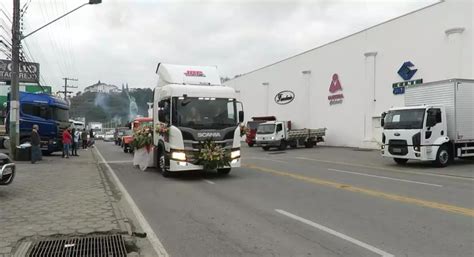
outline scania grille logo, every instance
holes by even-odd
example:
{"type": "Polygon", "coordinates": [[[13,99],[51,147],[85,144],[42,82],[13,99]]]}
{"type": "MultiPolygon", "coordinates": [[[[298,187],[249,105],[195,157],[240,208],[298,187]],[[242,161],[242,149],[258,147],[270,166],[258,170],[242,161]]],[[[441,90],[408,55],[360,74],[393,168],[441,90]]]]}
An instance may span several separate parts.
{"type": "Polygon", "coordinates": [[[218,132],[201,132],[196,134],[198,135],[197,136],[201,138],[216,137],[221,137],[221,134],[218,132]]]}

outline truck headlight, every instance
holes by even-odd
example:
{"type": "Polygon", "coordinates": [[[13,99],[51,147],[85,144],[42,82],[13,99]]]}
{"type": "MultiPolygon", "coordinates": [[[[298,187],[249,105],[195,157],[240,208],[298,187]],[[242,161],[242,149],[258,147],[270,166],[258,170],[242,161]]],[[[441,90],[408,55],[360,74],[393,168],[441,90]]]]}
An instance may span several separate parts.
{"type": "Polygon", "coordinates": [[[186,159],[186,154],[183,152],[172,152],[171,158],[176,160],[180,160],[185,161],[186,159]]]}
{"type": "Polygon", "coordinates": [[[234,150],[236,151],[232,151],[231,154],[231,159],[234,159],[240,157],[241,153],[240,154],[240,150],[234,150]]]}
{"type": "Polygon", "coordinates": [[[273,140],[276,138],[274,137],[269,138],[272,140],[273,140]]]}

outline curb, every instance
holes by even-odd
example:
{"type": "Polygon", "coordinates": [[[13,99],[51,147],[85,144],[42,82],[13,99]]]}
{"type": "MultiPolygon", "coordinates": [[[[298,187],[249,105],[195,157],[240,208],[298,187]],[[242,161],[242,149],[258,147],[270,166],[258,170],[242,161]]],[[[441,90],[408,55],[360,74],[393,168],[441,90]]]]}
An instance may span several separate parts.
{"type": "Polygon", "coordinates": [[[105,159],[100,152],[96,146],[92,149],[94,149],[93,154],[98,157],[100,161],[106,168],[109,174],[112,178],[112,181],[118,190],[121,192],[122,196],[130,207],[134,215],[140,226],[146,235],[146,237],[153,248],[155,252],[157,257],[169,257],[169,255],[165,249],[163,245],[156,234],[151,227],[130,195],[118,177],[105,159]]]}

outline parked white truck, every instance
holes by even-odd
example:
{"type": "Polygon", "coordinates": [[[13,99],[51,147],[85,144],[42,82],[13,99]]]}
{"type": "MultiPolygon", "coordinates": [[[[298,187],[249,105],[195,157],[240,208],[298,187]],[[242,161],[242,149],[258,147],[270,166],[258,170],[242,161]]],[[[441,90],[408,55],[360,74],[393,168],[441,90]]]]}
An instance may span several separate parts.
{"type": "Polygon", "coordinates": [[[240,167],[240,130],[239,123],[244,121],[244,114],[240,104],[236,99],[236,93],[234,89],[222,85],[216,67],[204,66],[185,66],[160,63],[157,68],[158,84],[154,90],[153,117],[155,129],[153,138],[155,147],[154,156],[155,164],[165,177],[175,172],[191,170],[203,170],[203,166],[197,164],[196,155],[201,149],[201,142],[209,140],[213,143],[219,145],[231,157],[230,166],[217,168],[218,173],[228,174],[232,167],[240,167]],[[165,125],[167,132],[160,131],[165,125]]]}
{"type": "Polygon", "coordinates": [[[382,124],[383,130],[381,152],[384,157],[393,158],[397,164],[404,164],[409,160],[431,161],[441,167],[447,166],[456,157],[462,158],[474,156],[474,80],[451,79],[442,81],[426,83],[406,88],[405,93],[405,107],[394,107],[382,114],[382,124]]]}
{"type": "Polygon", "coordinates": [[[289,146],[296,149],[299,146],[304,146],[307,148],[311,148],[319,142],[322,142],[325,135],[326,128],[314,129],[291,129],[291,121],[268,121],[260,124],[259,123],[256,134],[256,145],[262,147],[263,150],[268,151],[271,147],[275,147],[280,150],[284,150],[289,146]]]}

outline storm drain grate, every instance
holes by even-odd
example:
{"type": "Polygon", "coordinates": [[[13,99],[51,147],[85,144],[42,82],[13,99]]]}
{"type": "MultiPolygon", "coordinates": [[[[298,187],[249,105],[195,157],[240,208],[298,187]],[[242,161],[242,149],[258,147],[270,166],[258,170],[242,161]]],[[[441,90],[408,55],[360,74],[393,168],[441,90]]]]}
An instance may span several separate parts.
{"type": "Polygon", "coordinates": [[[127,253],[125,243],[121,235],[98,235],[100,236],[78,237],[73,238],[53,239],[40,241],[34,244],[30,252],[29,257],[104,257],[126,257],[127,253]]]}

